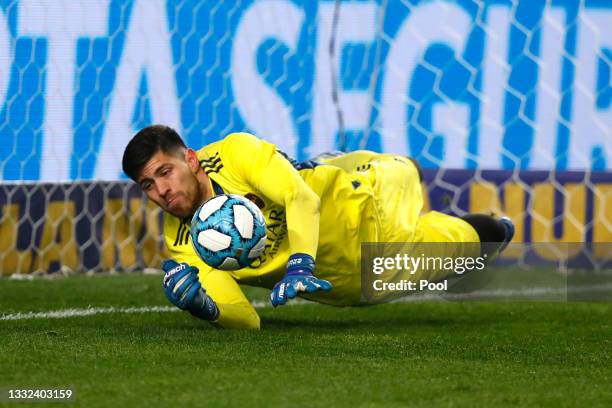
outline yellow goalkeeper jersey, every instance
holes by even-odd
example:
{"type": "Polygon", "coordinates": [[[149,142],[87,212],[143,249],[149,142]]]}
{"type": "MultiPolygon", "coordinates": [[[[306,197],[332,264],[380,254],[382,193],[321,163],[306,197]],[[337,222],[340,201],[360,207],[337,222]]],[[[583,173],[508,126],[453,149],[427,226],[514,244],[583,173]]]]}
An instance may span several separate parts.
{"type": "Polygon", "coordinates": [[[259,317],[240,289],[239,284],[272,288],[283,277],[289,256],[294,253],[307,253],[316,259],[315,276],[332,282],[332,292],[301,295],[319,302],[337,305],[355,305],[360,303],[360,242],[390,242],[418,240],[437,241],[477,241],[477,234],[460,219],[456,229],[449,228],[447,216],[442,214],[430,216],[419,228],[419,217],[423,202],[421,188],[416,168],[408,159],[369,152],[357,152],[343,157],[326,159],[324,165],[313,162],[296,163],[277,150],[274,145],[247,133],[233,133],[222,140],[203,147],[197,153],[202,167],[210,179],[211,189],[216,194],[237,194],[247,197],[260,208],[266,219],[268,241],[264,251],[250,267],[234,271],[222,271],[207,266],[196,254],[191,245],[189,234],[189,220],[181,220],[166,213],[164,220],[165,241],[172,257],[179,262],[186,262],[199,268],[200,282],[220,308],[219,325],[223,327],[259,327],[259,317]],[[429,228],[426,223],[445,222],[445,233],[439,233],[436,228],[429,228]],[[379,159],[376,164],[370,165],[373,159],[379,159]],[[435,216],[446,217],[439,221],[435,216]]]}

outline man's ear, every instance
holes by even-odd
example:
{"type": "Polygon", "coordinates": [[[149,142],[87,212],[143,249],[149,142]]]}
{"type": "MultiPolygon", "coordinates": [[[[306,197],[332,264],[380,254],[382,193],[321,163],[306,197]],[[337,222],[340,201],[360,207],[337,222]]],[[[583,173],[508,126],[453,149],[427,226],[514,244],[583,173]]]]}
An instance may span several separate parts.
{"type": "Polygon", "coordinates": [[[189,166],[189,167],[194,174],[197,173],[200,168],[199,158],[198,160],[197,154],[193,149],[189,148],[187,148],[185,152],[185,158],[189,166]]]}

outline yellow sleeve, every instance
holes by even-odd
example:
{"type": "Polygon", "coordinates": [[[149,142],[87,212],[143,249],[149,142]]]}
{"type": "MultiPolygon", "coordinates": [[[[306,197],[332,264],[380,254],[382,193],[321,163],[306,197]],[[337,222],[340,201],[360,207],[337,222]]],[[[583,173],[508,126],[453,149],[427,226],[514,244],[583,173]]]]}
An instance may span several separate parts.
{"type": "MultiPolygon", "coordinates": [[[[260,329],[260,319],[257,313],[240,288],[237,282],[233,279],[229,273],[212,268],[204,263],[193,250],[190,243],[183,245],[175,246],[171,244],[174,240],[173,234],[169,234],[165,232],[166,244],[172,259],[179,263],[184,262],[199,269],[199,279],[206,292],[215,302],[220,311],[219,318],[211,323],[223,328],[232,329],[260,329]]],[[[165,228],[169,227],[169,223],[165,223],[165,228]]]]}
{"type": "Polygon", "coordinates": [[[179,253],[172,253],[172,258],[180,263],[185,262],[192,266],[196,266],[199,270],[199,278],[202,285],[206,292],[215,302],[220,311],[219,318],[211,323],[227,329],[260,329],[260,319],[257,313],[244,294],[237,283],[227,272],[215,269],[208,266],[195,255],[191,256],[179,253]]]}
{"type": "Polygon", "coordinates": [[[258,191],[269,199],[285,208],[289,241],[291,253],[304,253],[315,257],[318,244],[319,226],[319,210],[320,202],[319,198],[304,181],[289,161],[278,152],[275,146],[247,133],[232,133],[224,139],[223,150],[225,167],[237,179],[248,183],[254,190],[258,191]]]}

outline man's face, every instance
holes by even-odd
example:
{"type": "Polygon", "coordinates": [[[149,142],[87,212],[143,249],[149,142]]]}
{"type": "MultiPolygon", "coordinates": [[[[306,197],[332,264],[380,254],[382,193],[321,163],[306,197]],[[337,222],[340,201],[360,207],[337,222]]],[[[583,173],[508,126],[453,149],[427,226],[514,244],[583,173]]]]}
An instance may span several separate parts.
{"type": "Polygon", "coordinates": [[[184,153],[171,154],[160,151],[153,155],[143,168],[138,179],[138,183],[149,198],[165,211],[179,218],[190,217],[205,198],[206,187],[201,185],[197,175],[199,164],[194,150],[187,149],[184,153]]]}

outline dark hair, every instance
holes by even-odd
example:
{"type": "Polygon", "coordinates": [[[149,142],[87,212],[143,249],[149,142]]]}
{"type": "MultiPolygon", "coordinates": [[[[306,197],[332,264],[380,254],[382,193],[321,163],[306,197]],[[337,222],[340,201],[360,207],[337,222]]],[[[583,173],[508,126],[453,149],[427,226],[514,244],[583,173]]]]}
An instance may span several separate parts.
{"type": "Polygon", "coordinates": [[[124,151],[122,162],[123,171],[133,180],[136,181],[142,169],[151,158],[154,155],[159,151],[170,154],[175,154],[187,147],[177,132],[173,129],[164,125],[153,125],[144,128],[134,135],[126,147],[124,151]]]}

